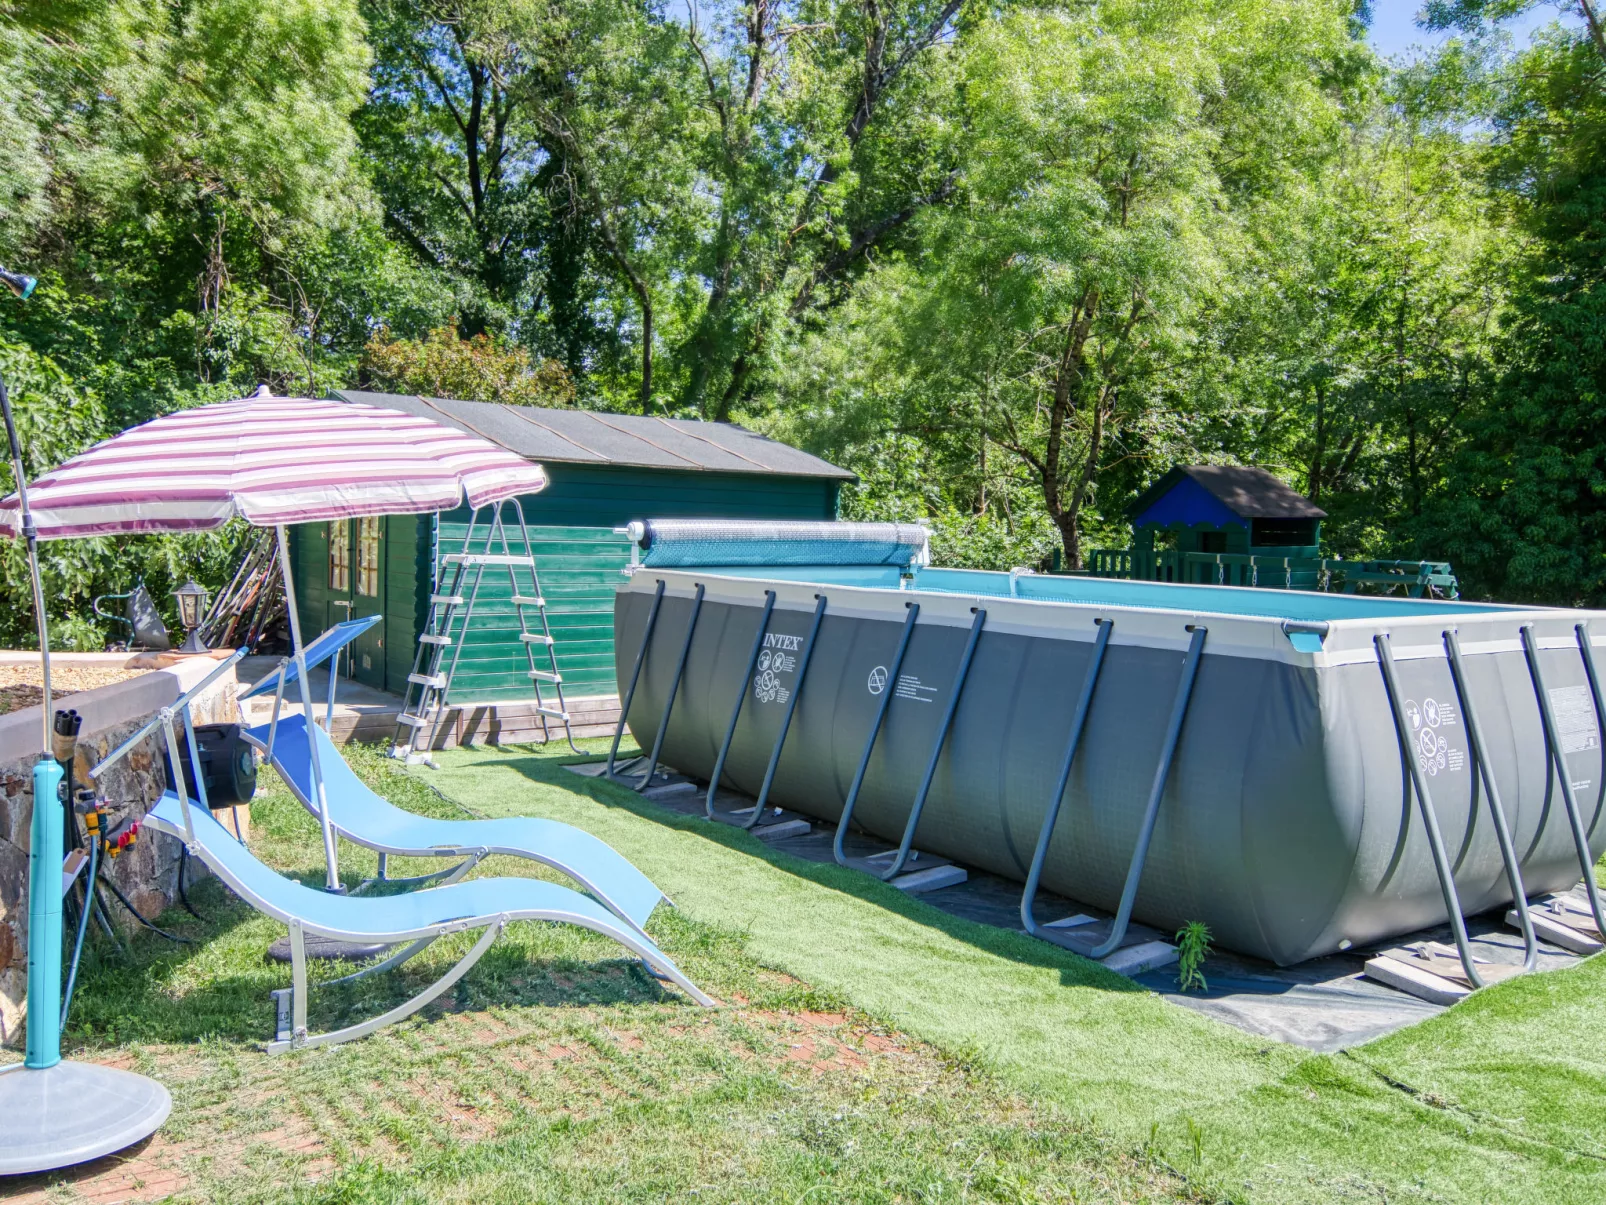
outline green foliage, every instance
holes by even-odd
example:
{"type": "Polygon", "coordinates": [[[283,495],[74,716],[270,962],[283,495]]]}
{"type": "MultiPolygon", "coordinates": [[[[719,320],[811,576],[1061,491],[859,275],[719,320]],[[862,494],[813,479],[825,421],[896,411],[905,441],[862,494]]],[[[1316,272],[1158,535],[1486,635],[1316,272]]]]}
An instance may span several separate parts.
{"type": "MultiPolygon", "coordinates": [[[[1453,557],[1471,593],[1560,604],[1599,606],[1606,597],[1606,458],[1600,435],[1606,416],[1606,90],[1606,49],[1586,30],[1557,29],[1523,53],[1507,60],[1494,50],[1459,50],[1448,58],[1452,70],[1478,72],[1486,82],[1498,131],[1489,157],[1491,177],[1524,238],[1505,275],[1510,307],[1495,347],[1497,380],[1487,405],[1471,412],[1464,423],[1465,437],[1442,489],[1421,526],[1425,537],[1453,557]]],[[[1456,11],[1498,18],[1509,7],[1464,5],[1456,11]]]]}
{"type": "Polygon", "coordinates": [[[533,365],[527,349],[508,346],[484,333],[465,339],[459,337],[455,321],[416,340],[396,339],[385,329],[377,333],[364,348],[364,367],[374,385],[395,392],[468,400],[539,406],[569,405],[575,396],[572,382],[563,366],[552,359],[533,365]]]}
{"type": "MultiPolygon", "coordinates": [[[[315,396],[348,385],[740,421],[856,470],[844,515],[929,520],[939,560],[978,568],[1078,564],[1091,546],[1126,544],[1123,505],[1174,462],[1233,461],[1266,465],[1326,508],[1329,553],[1452,558],[1469,593],[1561,602],[1606,600],[1606,465],[1600,446],[1606,46],[1588,19],[1554,27],[1518,53],[1501,30],[1530,0],[1433,0],[1424,21],[1460,35],[1420,64],[1389,69],[1364,46],[1369,7],[1344,0],[1231,0],[977,7],[952,0],[667,6],[625,0],[20,0],[0,15],[0,261],[43,280],[26,306],[0,296],[0,368],[13,374],[36,471],[151,416],[256,388],[315,396]]],[[[231,536],[48,549],[53,608],[87,624],[86,598],[186,560],[221,575],[231,536]]],[[[26,613],[15,548],[0,563],[13,616],[26,613]]],[[[0,638],[27,639],[14,617],[0,638]]]]}
{"type": "Polygon", "coordinates": [[[1178,986],[1181,991],[1208,990],[1208,984],[1202,973],[1202,968],[1211,951],[1212,935],[1207,925],[1199,921],[1189,921],[1176,933],[1178,952],[1178,986]]]}

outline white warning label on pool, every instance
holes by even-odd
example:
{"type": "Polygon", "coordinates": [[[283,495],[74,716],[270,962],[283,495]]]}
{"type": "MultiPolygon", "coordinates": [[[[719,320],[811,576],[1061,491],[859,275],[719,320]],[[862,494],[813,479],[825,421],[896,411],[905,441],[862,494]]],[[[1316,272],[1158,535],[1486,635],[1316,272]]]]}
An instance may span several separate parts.
{"type": "MultiPolygon", "coordinates": [[[[753,683],[755,696],[759,703],[786,702],[790,696],[790,691],[781,681],[779,675],[793,673],[797,665],[797,657],[780,650],[765,649],[760,655],[753,683]]],[[[783,639],[797,640],[801,638],[792,637],[783,639]]]]}
{"type": "Polygon", "coordinates": [[[898,677],[894,697],[920,702],[929,703],[933,701],[933,696],[939,687],[925,684],[916,675],[902,674],[898,677]]]}
{"type": "Polygon", "coordinates": [[[1548,688],[1548,694],[1557,729],[1557,735],[1563,754],[1568,754],[1596,748],[1600,742],[1591,695],[1587,685],[1548,688]]]}

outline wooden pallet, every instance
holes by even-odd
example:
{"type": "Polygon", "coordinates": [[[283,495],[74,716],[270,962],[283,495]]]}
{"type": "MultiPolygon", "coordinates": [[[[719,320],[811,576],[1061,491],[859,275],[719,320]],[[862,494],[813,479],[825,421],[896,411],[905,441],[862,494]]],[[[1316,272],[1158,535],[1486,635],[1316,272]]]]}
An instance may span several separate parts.
{"type": "MultiPolygon", "coordinates": [[[[1535,934],[1540,940],[1577,954],[1587,956],[1601,951],[1606,945],[1597,929],[1587,900],[1575,890],[1541,897],[1529,903],[1529,915],[1535,934]]],[[[1520,918],[1513,908],[1505,917],[1506,923],[1520,930],[1520,918]]]]}
{"type": "MultiPolygon", "coordinates": [[[[1471,994],[1473,989],[1455,949],[1442,943],[1425,941],[1384,951],[1365,963],[1365,974],[1370,978],[1434,1004],[1449,1005],[1471,994]]],[[[1480,975],[1487,985],[1522,974],[1521,965],[1496,964],[1474,957],[1480,975]]]]}

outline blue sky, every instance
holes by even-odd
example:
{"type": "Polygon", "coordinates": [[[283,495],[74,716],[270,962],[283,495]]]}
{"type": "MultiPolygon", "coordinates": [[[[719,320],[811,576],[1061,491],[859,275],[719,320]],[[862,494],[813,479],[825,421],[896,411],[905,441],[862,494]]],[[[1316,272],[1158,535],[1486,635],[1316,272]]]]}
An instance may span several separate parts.
{"type": "MultiPolygon", "coordinates": [[[[1370,40],[1375,49],[1387,56],[1414,57],[1421,49],[1441,42],[1447,35],[1430,33],[1416,26],[1415,19],[1422,6],[1421,0],[1374,0],[1370,40]]],[[[1526,46],[1531,32],[1563,16],[1557,7],[1550,4],[1541,4],[1508,27],[1517,45],[1526,46]]]]}

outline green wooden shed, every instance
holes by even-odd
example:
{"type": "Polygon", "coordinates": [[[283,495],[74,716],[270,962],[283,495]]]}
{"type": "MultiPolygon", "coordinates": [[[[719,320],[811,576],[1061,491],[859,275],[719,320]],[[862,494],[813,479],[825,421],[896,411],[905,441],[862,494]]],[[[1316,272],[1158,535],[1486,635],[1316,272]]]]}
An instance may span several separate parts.
{"type": "MultiPolygon", "coordinates": [[[[550,483],[543,492],[519,499],[531,537],[566,694],[571,701],[616,694],[612,633],[613,594],[630,559],[630,542],[614,529],[645,517],[821,520],[836,518],[840,488],[854,475],[827,462],[732,424],[495,404],[343,390],[330,396],[352,404],[380,406],[422,416],[490,440],[545,467],[550,483]]],[[[351,672],[363,684],[403,695],[425,623],[438,557],[461,550],[470,517],[466,507],[436,516],[393,516],[295,527],[290,540],[303,638],[308,639],[346,617],[382,613],[386,618],[354,645],[351,672]]],[[[451,693],[454,701],[492,702],[529,699],[529,678],[505,575],[487,570],[451,693]]]]}

